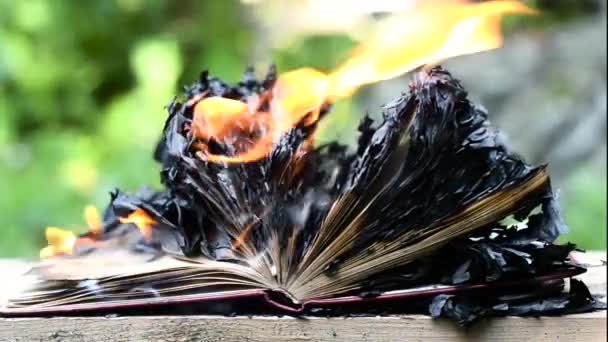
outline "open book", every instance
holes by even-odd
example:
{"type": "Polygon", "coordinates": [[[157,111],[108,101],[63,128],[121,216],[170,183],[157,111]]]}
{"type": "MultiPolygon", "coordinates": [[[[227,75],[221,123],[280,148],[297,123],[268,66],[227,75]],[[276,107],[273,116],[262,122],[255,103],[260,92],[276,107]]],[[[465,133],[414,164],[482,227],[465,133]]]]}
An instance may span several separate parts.
{"type": "MultiPolygon", "coordinates": [[[[484,110],[470,102],[462,86],[439,66],[414,75],[408,93],[384,107],[379,123],[367,116],[360,123],[358,144],[354,152],[337,143],[315,146],[311,143],[318,120],[330,110],[328,105],[301,118],[274,138],[261,158],[248,161],[246,151],[264,146],[265,135],[277,126],[259,119],[219,136],[223,123],[201,122],[202,101],[225,99],[255,106],[261,111],[272,106],[273,71],[259,82],[248,71],[241,82],[232,87],[203,73],[198,81],[186,90],[184,103],[175,101],[168,106],[169,115],[157,152],[165,191],[143,190],[132,195],[116,191],[99,227],[75,239],[69,253],[57,253],[37,264],[30,273],[38,282],[1,310],[5,314],[32,314],[67,312],[239,298],[262,297],[275,308],[287,312],[306,312],[311,307],[362,301],[428,297],[501,288],[521,292],[531,301],[556,292],[530,294],[530,290],[585,271],[569,263],[568,254],[575,246],[554,244],[554,240],[565,230],[545,167],[531,167],[505,147],[497,130],[491,127],[484,110]],[[215,134],[203,131],[204,127],[217,127],[215,134]]],[[[508,300],[494,293],[488,303],[503,303],[508,300]]]]}

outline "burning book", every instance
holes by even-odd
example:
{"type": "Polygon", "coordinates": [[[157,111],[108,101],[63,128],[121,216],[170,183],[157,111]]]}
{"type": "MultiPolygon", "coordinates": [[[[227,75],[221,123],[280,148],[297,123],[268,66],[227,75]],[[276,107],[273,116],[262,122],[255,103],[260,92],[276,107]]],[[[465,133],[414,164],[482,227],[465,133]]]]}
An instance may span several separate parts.
{"type": "Polygon", "coordinates": [[[354,150],[337,142],[319,146],[313,144],[317,122],[330,113],[332,101],[351,94],[359,86],[389,78],[438,59],[496,47],[499,36],[488,36],[502,12],[527,11],[525,7],[511,1],[453,8],[462,17],[445,27],[444,41],[429,51],[382,45],[377,40],[360,48],[354,57],[329,75],[306,67],[280,75],[273,68],[259,81],[250,69],[236,85],[230,85],[203,72],[195,83],[185,89],[183,101],[173,100],[167,107],[169,115],[154,156],[161,165],[162,191],[144,189],[132,194],[115,191],[102,217],[92,207],[85,210],[89,232],[80,236],[56,228],[47,230],[48,245],[41,254],[45,258],[29,272],[38,279],[34,286],[9,302],[1,313],[8,315],[32,315],[143,311],[156,308],[164,313],[189,308],[198,312],[214,311],[218,303],[230,303],[227,313],[349,314],[371,312],[426,312],[467,322],[484,315],[562,313],[589,310],[600,306],[582,283],[572,280],[569,293],[563,293],[564,280],[585,271],[568,259],[574,245],[553,243],[565,229],[545,166],[532,167],[507,148],[481,108],[470,102],[462,85],[441,67],[426,68],[414,75],[407,92],[383,108],[381,119],[376,122],[366,115],[360,123],[358,144],[354,150]],[[469,50],[459,44],[476,39],[469,50]],[[462,22],[468,22],[468,31],[463,31],[462,22]]]}

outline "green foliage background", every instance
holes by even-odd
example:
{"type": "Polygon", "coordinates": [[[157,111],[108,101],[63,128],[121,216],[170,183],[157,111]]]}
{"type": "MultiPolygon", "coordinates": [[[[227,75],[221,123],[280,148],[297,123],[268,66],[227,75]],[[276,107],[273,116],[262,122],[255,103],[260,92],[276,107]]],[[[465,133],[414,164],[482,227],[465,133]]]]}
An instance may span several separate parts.
{"type": "MultiPolygon", "coordinates": [[[[158,185],[158,169],[151,157],[152,149],[160,133],[166,114],[163,107],[181,86],[194,80],[203,67],[228,80],[236,80],[252,57],[254,26],[238,2],[214,0],[149,1],[137,0],[73,1],[34,0],[22,1],[0,0],[0,257],[36,255],[39,248],[44,245],[43,228],[49,224],[78,229],[82,227],[82,209],[86,203],[102,208],[107,204],[109,191],[114,188],[133,189],[142,184],[158,185]]],[[[574,232],[570,238],[587,248],[605,248],[606,184],[580,177],[575,179],[578,197],[566,207],[567,219],[574,232]],[[604,230],[593,229],[602,221],[604,230]],[[599,230],[603,236],[593,236],[599,230]]],[[[281,70],[304,65],[326,68],[351,45],[349,39],[337,37],[310,38],[285,51],[273,51],[272,56],[281,70]]],[[[358,120],[345,115],[337,115],[324,124],[348,132],[358,120]]],[[[354,103],[342,102],[335,110],[345,113],[359,113],[354,103]]]]}

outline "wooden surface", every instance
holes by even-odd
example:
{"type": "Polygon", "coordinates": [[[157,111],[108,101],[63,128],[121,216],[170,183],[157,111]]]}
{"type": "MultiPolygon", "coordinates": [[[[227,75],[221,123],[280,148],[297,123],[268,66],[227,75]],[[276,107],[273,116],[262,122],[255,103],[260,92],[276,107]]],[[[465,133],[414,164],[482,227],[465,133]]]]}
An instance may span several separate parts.
{"type": "Polygon", "coordinates": [[[553,318],[504,318],[488,320],[475,325],[473,329],[466,330],[448,321],[433,320],[425,316],[353,318],[321,318],[299,319],[291,318],[237,317],[231,318],[212,316],[164,317],[86,318],[17,319],[6,319],[0,322],[0,341],[143,341],[354,341],[418,341],[439,340],[450,341],[473,340],[514,341],[606,341],[606,313],[593,313],[553,318]]]}
{"type": "MultiPolygon", "coordinates": [[[[180,316],[124,317],[50,318],[38,318],[0,319],[0,341],[201,341],[425,341],[461,341],[468,340],[517,341],[606,341],[606,311],[558,317],[528,318],[513,317],[488,319],[477,324],[471,329],[464,329],[451,322],[443,320],[433,320],[426,316],[401,316],[346,318],[288,318],[266,317],[180,316]]],[[[581,277],[595,293],[606,293],[606,267],[594,267],[581,277]]],[[[16,270],[23,271],[23,263],[0,261],[0,270],[6,279],[12,279],[6,276],[16,270]]],[[[6,297],[23,283],[10,283],[0,281],[0,293],[6,297]]]]}

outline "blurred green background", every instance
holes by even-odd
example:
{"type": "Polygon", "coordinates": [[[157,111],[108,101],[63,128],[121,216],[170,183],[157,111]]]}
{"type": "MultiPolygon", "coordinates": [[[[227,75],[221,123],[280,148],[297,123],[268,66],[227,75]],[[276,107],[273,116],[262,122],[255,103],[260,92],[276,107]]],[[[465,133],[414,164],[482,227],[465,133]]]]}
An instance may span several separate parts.
{"type": "MultiPolygon", "coordinates": [[[[340,32],[315,32],[319,22],[309,22],[310,34],[302,35],[307,29],[306,23],[290,32],[284,14],[306,15],[277,2],[255,4],[218,0],[202,1],[186,0],[176,1],[108,0],[104,1],[32,0],[24,1],[0,0],[0,257],[34,256],[45,243],[42,230],[48,225],[82,229],[82,209],[87,204],[94,204],[103,209],[113,188],[133,189],[142,184],[159,185],[158,168],[150,156],[166,116],[163,107],[181,86],[192,82],[203,67],[227,80],[236,81],[246,65],[266,66],[272,60],[283,70],[306,65],[327,69],[342,60],[353,40],[340,32]],[[276,41],[269,34],[279,32],[288,33],[276,41]]],[[[563,185],[568,191],[562,195],[566,219],[573,232],[567,237],[584,248],[606,249],[606,192],[605,165],[588,166],[586,161],[572,167],[574,171],[563,177],[563,185]]],[[[508,34],[536,35],[540,32],[554,31],[569,23],[586,20],[600,11],[592,1],[534,1],[532,5],[545,8],[547,15],[535,18],[514,18],[505,22],[508,34]]],[[[335,127],[321,135],[321,139],[339,138],[353,142],[353,130],[361,112],[378,110],[366,104],[373,92],[364,89],[355,100],[337,103],[336,115],[329,117],[322,125],[335,127]]],[[[605,135],[596,143],[606,145],[605,135]]],[[[350,14],[344,9],[339,15],[345,17],[350,14]]],[[[394,89],[391,96],[396,96],[401,91],[394,89]]]]}

